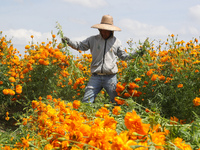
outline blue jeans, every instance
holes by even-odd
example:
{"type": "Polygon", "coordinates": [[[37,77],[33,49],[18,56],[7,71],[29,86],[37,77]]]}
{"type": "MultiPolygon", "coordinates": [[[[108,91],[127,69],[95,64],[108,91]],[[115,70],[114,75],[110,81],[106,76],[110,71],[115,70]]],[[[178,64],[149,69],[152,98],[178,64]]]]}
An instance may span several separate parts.
{"type": "Polygon", "coordinates": [[[98,93],[104,88],[109,95],[110,96],[110,100],[112,103],[116,103],[114,99],[117,95],[116,88],[117,80],[117,76],[116,74],[110,75],[102,75],[92,74],[92,75],[86,87],[84,96],[82,102],[91,103],[93,103],[98,93]]]}

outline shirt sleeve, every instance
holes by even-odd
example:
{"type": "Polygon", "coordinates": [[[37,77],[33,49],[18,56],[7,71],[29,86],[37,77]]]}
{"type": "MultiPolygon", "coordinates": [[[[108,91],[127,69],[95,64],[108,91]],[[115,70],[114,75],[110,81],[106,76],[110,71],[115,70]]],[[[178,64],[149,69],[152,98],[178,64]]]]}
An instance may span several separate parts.
{"type": "Polygon", "coordinates": [[[90,49],[90,41],[89,43],[90,39],[91,38],[88,38],[82,41],[75,41],[69,40],[67,44],[72,48],[77,50],[86,51],[89,49],[90,49]]]}
{"type": "Polygon", "coordinates": [[[129,60],[134,58],[135,56],[136,54],[137,56],[137,52],[129,53],[131,54],[126,53],[122,46],[121,42],[119,42],[119,45],[117,51],[117,56],[122,60],[129,60]]]}

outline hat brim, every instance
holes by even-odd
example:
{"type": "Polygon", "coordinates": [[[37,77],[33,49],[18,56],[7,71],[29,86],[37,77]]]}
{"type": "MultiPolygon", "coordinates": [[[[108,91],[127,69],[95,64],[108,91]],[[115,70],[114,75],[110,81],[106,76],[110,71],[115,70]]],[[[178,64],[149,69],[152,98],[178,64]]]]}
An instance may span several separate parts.
{"type": "Polygon", "coordinates": [[[120,28],[113,25],[105,24],[96,24],[94,25],[90,28],[95,28],[100,29],[112,31],[121,31],[121,29],[120,28]]]}

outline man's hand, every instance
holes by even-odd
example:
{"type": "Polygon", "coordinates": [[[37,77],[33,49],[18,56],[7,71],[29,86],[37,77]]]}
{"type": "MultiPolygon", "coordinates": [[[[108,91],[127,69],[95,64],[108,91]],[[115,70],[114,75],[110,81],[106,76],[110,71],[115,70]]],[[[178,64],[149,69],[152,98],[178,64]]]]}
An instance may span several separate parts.
{"type": "Polygon", "coordinates": [[[69,40],[71,40],[67,37],[64,37],[61,39],[63,43],[68,43],[69,40]]]}

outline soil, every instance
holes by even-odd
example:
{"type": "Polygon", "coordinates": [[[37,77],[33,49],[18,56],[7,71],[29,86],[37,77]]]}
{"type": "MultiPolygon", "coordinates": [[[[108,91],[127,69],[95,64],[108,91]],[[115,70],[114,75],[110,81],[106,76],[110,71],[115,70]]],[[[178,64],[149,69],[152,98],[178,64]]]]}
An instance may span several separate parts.
{"type": "Polygon", "coordinates": [[[15,125],[16,121],[13,117],[12,119],[13,114],[18,112],[22,112],[23,111],[23,107],[19,104],[9,105],[4,106],[6,105],[2,104],[1,103],[0,108],[3,108],[0,111],[0,132],[13,131],[17,129],[19,127],[15,125]],[[7,112],[9,112],[9,117],[11,118],[7,121],[6,119],[5,121],[6,113],[7,112]]]}

